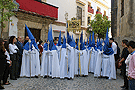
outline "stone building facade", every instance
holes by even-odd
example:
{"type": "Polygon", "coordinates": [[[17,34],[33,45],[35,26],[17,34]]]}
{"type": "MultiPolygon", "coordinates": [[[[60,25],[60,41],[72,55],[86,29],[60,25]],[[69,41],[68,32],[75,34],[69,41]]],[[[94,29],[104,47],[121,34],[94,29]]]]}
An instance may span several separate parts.
{"type": "Polygon", "coordinates": [[[25,35],[25,24],[30,28],[32,28],[40,30],[40,39],[43,40],[47,40],[48,36],[48,30],[49,24],[54,22],[54,20],[49,19],[40,17],[36,15],[33,15],[21,12],[16,12],[16,15],[18,19],[17,28],[18,26],[18,31],[17,35],[20,36],[24,37],[25,35]]]}
{"type": "MultiPolygon", "coordinates": [[[[115,0],[116,3],[117,1],[117,29],[112,29],[113,32],[116,32],[116,34],[114,34],[114,39],[118,42],[120,47],[121,47],[121,41],[124,39],[126,39],[130,41],[131,40],[135,40],[135,29],[134,31],[135,27],[135,23],[134,20],[135,22],[135,16],[134,18],[135,12],[135,0],[115,0]]],[[[113,26],[115,23],[112,23],[113,26]]]]}
{"type": "Polygon", "coordinates": [[[40,39],[44,41],[47,40],[48,36],[48,32],[49,26],[52,22],[53,25],[58,18],[58,7],[55,6],[42,1],[34,0],[28,0],[30,1],[24,0],[16,0],[17,4],[18,2],[20,6],[18,10],[19,11],[15,11],[15,16],[12,16],[10,19],[13,21],[9,23],[9,35],[6,36],[11,36],[13,35],[17,37],[20,36],[24,38],[25,38],[26,35],[27,37],[27,31],[25,27],[25,23],[31,31],[34,37],[38,40],[40,39]]]}
{"type": "Polygon", "coordinates": [[[116,32],[117,34],[117,1],[119,0],[111,0],[111,24],[112,22],[111,26],[112,32],[112,37],[116,37],[117,36],[116,32]]]}

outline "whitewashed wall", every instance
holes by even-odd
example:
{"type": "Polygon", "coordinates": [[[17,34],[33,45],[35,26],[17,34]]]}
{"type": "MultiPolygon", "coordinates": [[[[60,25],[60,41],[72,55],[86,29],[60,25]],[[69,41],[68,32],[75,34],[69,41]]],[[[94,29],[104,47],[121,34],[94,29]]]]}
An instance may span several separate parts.
{"type": "Polygon", "coordinates": [[[18,19],[14,16],[13,16],[9,19],[13,21],[11,22],[10,21],[9,30],[9,36],[13,36],[12,35],[16,36],[17,39],[17,33],[18,29],[17,31],[17,25],[18,19]],[[10,24],[12,23],[12,25],[10,24]]]}

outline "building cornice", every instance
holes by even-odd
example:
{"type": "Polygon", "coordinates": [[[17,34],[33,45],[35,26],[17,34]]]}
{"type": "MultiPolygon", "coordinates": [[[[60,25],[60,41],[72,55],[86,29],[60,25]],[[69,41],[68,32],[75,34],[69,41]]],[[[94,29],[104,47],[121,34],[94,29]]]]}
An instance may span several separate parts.
{"type": "MultiPolygon", "coordinates": [[[[101,2],[102,1],[97,0],[93,0],[91,1],[95,2],[101,6],[106,7],[104,8],[109,9],[109,7],[101,2]]],[[[105,2],[106,2],[106,1],[105,0],[105,2]]]]}
{"type": "Polygon", "coordinates": [[[84,7],[86,4],[80,0],[76,0],[76,3],[82,4],[84,7]]]}

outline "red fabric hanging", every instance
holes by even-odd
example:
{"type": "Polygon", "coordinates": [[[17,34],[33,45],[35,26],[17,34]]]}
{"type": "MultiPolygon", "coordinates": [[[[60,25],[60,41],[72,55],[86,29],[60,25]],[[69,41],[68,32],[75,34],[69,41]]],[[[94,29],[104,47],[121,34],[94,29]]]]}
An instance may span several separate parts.
{"type": "Polygon", "coordinates": [[[57,20],[58,16],[58,8],[57,7],[49,6],[51,5],[44,4],[40,2],[32,0],[16,0],[17,4],[18,2],[20,6],[19,8],[24,10],[27,11],[38,13],[40,15],[50,17],[52,18],[56,18],[57,20]]]}

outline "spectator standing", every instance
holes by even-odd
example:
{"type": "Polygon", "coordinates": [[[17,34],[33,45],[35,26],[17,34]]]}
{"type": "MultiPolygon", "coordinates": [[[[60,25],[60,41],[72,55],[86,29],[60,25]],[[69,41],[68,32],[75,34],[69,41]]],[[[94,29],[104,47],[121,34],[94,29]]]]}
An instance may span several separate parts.
{"type": "Polygon", "coordinates": [[[3,79],[4,69],[5,71],[6,59],[5,50],[4,46],[4,42],[2,38],[0,38],[0,69],[1,67],[0,72],[0,89],[4,89],[4,88],[1,84],[1,80],[3,79]]]}
{"type": "Polygon", "coordinates": [[[124,47],[124,48],[122,52],[120,62],[119,60],[119,65],[121,65],[122,74],[124,79],[124,84],[125,85],[121,86],[121,88],[126,89],[128,89],[128,82],[126,74],[126,66],[125,61],[129,54],[129,52],[127,46],[128,40],[124,40],[126,39],[122,40],[122,47],[124,47]]]}
{"type": "Polygon", "coordinates": [[[116,43],[115,43],[113,38],[110,38],[109,42],[111,43],[111,46],[114,52],[115,60],[116,62],[117,58],[116,60],[117,52],[117,47],[116,43]]]}
{"type": "Polygon", "coordinates": [[[10,79],[15,80],[17,80],[18,75],[17,77],[18,66],[17,68],[18,64],[17,61],[18,63],[17,54],[18,49],[19,50],[17,46],[15,45],[16,39],[16,37],[15,36],[11,36],[9,40],[9,48],[10,54],[10,58],[12,62],[11,70],[10,75],[10,79]]]}
{"type": "Polygon", "coordinates": [[[128,44],[128,50],[131,54],[131,58],[129,64],[128,76],[129,82],[129,90],[135,90],[135,42],[134,41],[130,41],[128,44]]]}
{"type": "Polygon", "coordinates": [[[22,39],[19,35],[18,40],[16,44],[16,46],[17,46],[19,50],[19,54],[18,67],[18,74],[17,72],[19,78],[20,76],[20,74],[22,61],[23,48],[23,44],[21,43],[22,41],[22,39]]]}
{"type": "Polygon", "coordinates": [[[117,42],[115,40],[115,42],[117,46],[117,54],[115,56],[116,60],[115,58],[116,63],[115,61],[116,67],[116,71],[117,73],[119,59],[120,59],[120,49],[117,42]]]}
{"type": "Polygon", "coordinates": [[[7,60],[4,73],[3,78],[3,85],[9,85],[10,84],[8,80],[7,82],[7,80],[9,76],[10,71],[10,67],[12,63],[10,59],[9,50],[8,46],[8,42],[6,41],[4,41],[5,43],[4,42],[5,52],[6,50],[5,55],[7,56],[6,60],[7,60]]]}
{"type": "Polygon", "coordinates": [[[27,35],[23,44],[23,46],[29,41],[29,37],[27,35]]]}

